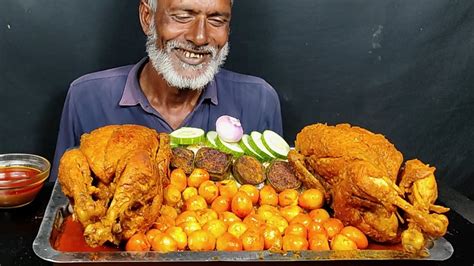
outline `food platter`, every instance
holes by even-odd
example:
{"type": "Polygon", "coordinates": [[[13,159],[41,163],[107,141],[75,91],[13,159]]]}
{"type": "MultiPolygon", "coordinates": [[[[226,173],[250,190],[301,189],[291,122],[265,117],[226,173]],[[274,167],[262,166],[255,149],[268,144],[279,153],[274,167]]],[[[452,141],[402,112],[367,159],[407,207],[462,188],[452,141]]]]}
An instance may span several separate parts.
{"type": "Polygon", "coordinates": [[[215,251],[201,252],[182,251],[166,253],[150,252],[101,251],[99,252],[66,252],[60,251],[54,248],[54,244],[61,228],[66,218],[69,214],[68,207],[69,203],[67,198],[64,195],[58,182],[56,182],[50,199],[48,204],[38,233],[33,243],[33,249],[37,256],[44,260],[56,263],[73,263],[96,262],[121,263],[142,262],[193,262],[216,261],[311,261],[318,260],[322,261],[343,260],[417,260],[440,261],[446,260],[450,258],[454,251],[453,246],[446,239],[442,237],[434,241],[432,246],[429,250],[430,256],[425,258],[411,256],[399,250],[374,250],[370,249],[366,250],[348,251],[322,251],[280,252],[262,251],[254,252],[250,251],[228,252],[215,251]]]}

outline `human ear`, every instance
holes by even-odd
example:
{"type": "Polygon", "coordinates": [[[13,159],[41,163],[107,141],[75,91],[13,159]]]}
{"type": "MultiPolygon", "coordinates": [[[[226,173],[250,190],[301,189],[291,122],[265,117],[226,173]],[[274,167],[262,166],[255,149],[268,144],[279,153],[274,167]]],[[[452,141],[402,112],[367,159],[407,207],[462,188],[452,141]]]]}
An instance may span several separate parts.
{"type": "Polygon", "coordinates": [[[151,20],[154,19],[153,11],[147,2],[147,0],[141,0],[139,6],[139,18],[142,29],[145,35],[150,35],[150,26],[152,22],[151,20]]]}

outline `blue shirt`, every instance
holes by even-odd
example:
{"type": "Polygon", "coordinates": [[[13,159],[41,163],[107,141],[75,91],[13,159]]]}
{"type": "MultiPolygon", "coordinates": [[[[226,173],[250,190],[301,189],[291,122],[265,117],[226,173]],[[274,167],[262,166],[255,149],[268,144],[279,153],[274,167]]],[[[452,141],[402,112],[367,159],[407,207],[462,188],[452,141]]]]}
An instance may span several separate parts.
{"type": "MultiPolygon", "coordinates": [[[[140,87],[138,79],[139,73],[148,59],[144,58],[136,64],[88,74],[72,82],[65,101],[61,119],[58,137],[50,180],[55,180],[60,159],[65,150],[72,147],[79,146],[81,135],[103,126],[113,124],[137,124],[149,127],[161,132],[169,133],[174,130],[155,109],[151,106],[140,87]]],[[[262,79],[229,71],[222,68],[214,78],[206,87],[201,95],[193,111],[186,117],[181,126],[202,128],[206,131],[215,130],[215,122],[221,115],[230,115],[240,120],[245,133],[270,129],[282,135],[282,122],[279,98],[275,90],[266,82],[262,79]]]]}

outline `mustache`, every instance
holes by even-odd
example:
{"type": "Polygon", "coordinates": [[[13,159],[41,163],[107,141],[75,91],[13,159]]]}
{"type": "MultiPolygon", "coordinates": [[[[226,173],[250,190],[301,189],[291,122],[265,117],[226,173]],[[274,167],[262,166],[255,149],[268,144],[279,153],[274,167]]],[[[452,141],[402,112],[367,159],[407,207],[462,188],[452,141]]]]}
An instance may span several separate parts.
{"type": "Polygon", "coordinates": [[[191,43],[186,43],[180,42],[176,40],[171,40],[166,43],[166,49],[165,49],[168,53],[172,51],[174,49],[180,49],[192,51],[198,53],[206,53],[211,54],[212,58],[216,57],[218,53],[218,49],[217,48],[210,45],[201,46],[197,46],[191,43]]]}

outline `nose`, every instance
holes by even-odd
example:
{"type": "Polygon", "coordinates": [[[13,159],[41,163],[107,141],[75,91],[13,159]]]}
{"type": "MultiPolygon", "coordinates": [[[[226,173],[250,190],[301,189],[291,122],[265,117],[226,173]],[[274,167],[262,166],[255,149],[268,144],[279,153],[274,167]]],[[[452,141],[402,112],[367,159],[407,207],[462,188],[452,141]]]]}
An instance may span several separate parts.
{"type": "Polygon", "coordinates": [[[188,32],[186,36],[186,39],[191,42],[197,46],[200,46],[207,45],[209,41],[208,40],[208,32],[206,26],[206,19],[201,17],[195,20],[195,21],[188,32]]]}

